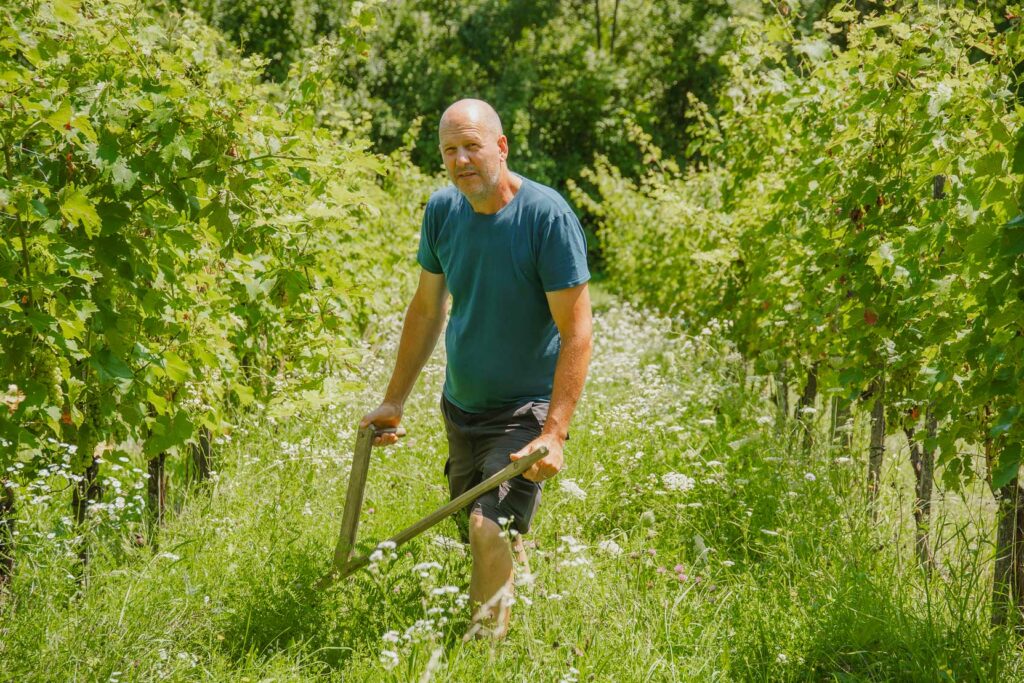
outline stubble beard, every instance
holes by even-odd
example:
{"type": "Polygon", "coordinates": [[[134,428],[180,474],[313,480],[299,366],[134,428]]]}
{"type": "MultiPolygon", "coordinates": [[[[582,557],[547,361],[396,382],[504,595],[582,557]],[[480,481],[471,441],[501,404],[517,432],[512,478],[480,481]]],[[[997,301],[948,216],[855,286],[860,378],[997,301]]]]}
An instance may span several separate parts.
{"type": "Polygon", "coordinates": [[[499,183],[501,166],[499,166],[491,177],[478,168],[474,170],[478,182],[475,189],[466,189],[457,182],[455,183],[457,187],[464,196],[471,201],[486,201],[496,190],[499,183]]]}

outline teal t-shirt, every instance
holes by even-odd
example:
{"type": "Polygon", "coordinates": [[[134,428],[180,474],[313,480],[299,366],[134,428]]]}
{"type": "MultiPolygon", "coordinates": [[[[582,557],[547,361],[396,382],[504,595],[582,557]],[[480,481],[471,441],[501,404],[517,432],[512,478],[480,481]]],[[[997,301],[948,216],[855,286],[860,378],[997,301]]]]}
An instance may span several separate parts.
{"type": "Polygon", "coordinates": [[[448,353],[444,394],[451,403],[468,412],[479,412],[532,400],[550,400],[560,340],[544,293],[583,284],[590,278],[586,260],[586,244],[581,224],[564,199],[553,189],[525,178],[512,200],[494,215],[478,214],[457,188],[449,186],[432,194],[425,209],[417,260],[426,271],[444,275],[453,301],[445,338],[448,353]]]}

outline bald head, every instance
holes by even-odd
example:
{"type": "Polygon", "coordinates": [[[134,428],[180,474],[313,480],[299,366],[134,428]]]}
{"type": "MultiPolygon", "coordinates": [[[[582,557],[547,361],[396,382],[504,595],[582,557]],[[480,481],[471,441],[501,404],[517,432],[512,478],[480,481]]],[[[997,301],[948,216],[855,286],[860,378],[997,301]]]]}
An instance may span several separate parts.
{"type": "Polygon", "coordinates": [[[507,138],[503,134],[500,120],[494,109],[488,103],[474,99],[463,99],[454,103],[444,112],[439,125],[439,149],[450,179],[478,213],[494,213],[512,199],[521,181],[509,172],[506,162],[509,150],[507,138]]]}
{"type": "Polygon", "coordinates": [[[495,138],[503,135],[502,125],[498,114],[487,102],[476,99],[462,99],[449,106],[442,115],[439,127],[439,137],[446,128],[457,127],[468,124],[476,126],[493,134],[495,138]]]}

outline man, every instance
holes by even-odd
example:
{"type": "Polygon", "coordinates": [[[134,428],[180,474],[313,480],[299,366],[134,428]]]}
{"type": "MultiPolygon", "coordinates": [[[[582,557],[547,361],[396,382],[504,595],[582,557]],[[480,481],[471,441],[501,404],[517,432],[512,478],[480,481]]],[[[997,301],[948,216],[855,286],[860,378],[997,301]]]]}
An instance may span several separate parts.
{"type": "MultiPolygon", "coordinates": [[[[399,427],[405,402],[443,327],[451,293],[452,310],[446,333],[448,361],[441,405],[449,442],[449,457],[445,467],[452,499],[520,457],[546,445],[549,453],[523,474],[470,504],[462,532],[468,536],[473,562],[470,590],[475,624],[487,625],[500,638],[507,630],[514,575],[511,550],[525,558],[518,534],[511,548],[501,524],[526,534],[539,501],[542,483],[561,470],[569,423],[583,388],[591,353],[591,318],[584,234],[576,216],[556,191],[508,171],[508,143],[497,114],[485,101],[459,100],[446,110],[439,125],[440,150],[452,185],[433,194],[425,209],[418,255],[421,270],[418,287],[406,313],[394,370],[381,405],[363,418],[360,426],[399,427]]],[[[403,430],[379,436],[375,443],[394,444],[403,430]]]]}

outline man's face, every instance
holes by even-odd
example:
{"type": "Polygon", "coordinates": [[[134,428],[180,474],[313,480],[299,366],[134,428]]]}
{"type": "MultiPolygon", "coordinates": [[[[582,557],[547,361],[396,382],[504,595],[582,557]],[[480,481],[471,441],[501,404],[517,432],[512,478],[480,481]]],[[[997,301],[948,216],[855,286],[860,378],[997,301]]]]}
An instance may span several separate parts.
{"type": "Polygon", "coordinates": [[[448,175],[457,188],[468,198],[474,201],[484,201],[495,192],[500,179],[503,162],[507,155],[507,140],[504,135],[499,135],[482,124],[462,115],[445,122],[440,129],[440,148],[448,175]]]}

